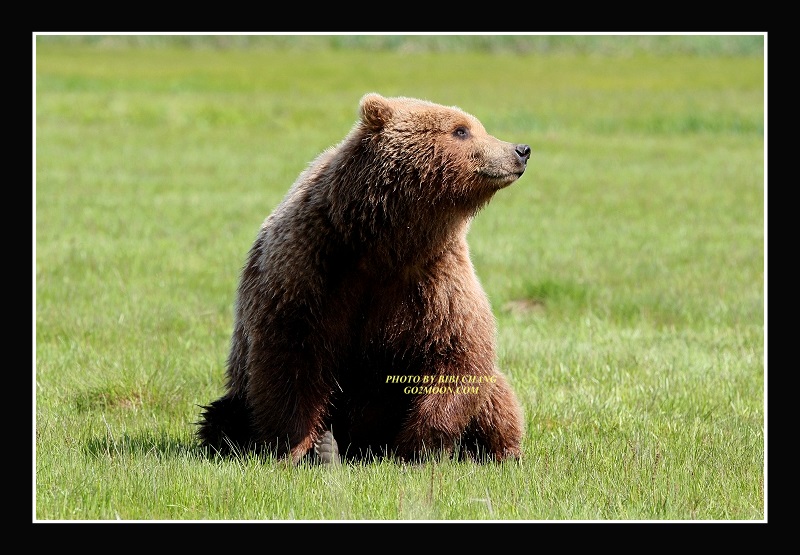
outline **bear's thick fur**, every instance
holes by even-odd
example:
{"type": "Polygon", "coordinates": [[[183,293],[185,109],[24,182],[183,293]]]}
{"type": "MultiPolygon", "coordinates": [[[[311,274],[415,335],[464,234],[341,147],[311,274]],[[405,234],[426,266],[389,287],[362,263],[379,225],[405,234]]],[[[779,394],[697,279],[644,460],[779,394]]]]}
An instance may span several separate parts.
{"type": "Polygon", "coordinates": [[[488,134],[478,119],[459,109],[405,97],[386,98],[370,92],[360,99],[360,119],[341,143],[323,152],[297,179],[282,202],[263,223],[242,271],[235,308],[235,321],[227,367],[227,393],[204,409],[197,433],[202,445],[223,453],[254,448],[299,462],[319,441],[332,436],[344,458],[393,455],[401,460],[419,460],[432,453],[496,460],[520,457],[523,422],[520,405],[495,361],[495,321],[486,296],[472,268],[466,237],[471,219],[497,191],[516,181],[525,171],[531,147],[504,142],[488,134]]]}

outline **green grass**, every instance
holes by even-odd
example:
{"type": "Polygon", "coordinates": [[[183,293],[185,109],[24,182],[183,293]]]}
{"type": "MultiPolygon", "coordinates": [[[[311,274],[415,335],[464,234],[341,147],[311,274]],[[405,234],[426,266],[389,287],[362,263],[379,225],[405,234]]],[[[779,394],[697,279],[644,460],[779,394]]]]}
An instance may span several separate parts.
{"type": "Polygon", "coordinates": [[[756,37],[580,37],[511,39],[367,38],[196,39],[39,37],[36,50],[35,333],[35,520],[765,520],[764,209],[764,58],[756,37]],[[198,406],[221,395],[238,273],[259,226],[306,164],[322,150],[342,139],[355,120],[358,99],[367,91],[423,97],[469,110],[497,137],[533,146],[530,168],[519,182],[498,194],[476,219],[469,234],[473,260],[498,318],[498,360],[523,402],[527,427],[523,462],[483,466],[445,460],[408,468],[388,462],[323,469],[254,458],[219,460],[199,456],[193,435],[198,406]]]}

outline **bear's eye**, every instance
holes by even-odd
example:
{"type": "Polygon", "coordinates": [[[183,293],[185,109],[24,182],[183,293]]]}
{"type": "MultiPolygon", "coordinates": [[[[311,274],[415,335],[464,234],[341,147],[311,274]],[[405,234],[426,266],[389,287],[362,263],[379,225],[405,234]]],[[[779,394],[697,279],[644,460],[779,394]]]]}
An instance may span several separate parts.
{"type": "Polygon", "coordinates": [[[464,139],[468,138],[470,134],[468,129],[465,127],[461,126],[457,128],[456,128],[453,133],[454,136],[460,139],[464,139]]]}

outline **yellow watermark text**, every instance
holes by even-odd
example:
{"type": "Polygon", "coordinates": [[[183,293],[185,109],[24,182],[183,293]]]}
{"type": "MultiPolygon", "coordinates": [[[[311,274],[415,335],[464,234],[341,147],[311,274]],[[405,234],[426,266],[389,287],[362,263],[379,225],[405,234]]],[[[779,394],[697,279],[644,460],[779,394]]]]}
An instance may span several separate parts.
{"type": "Polygon", "coordinates": [[[492,375],[488,376],[482,375],[387,375],[385,383],[404,385],[403,392],[407,394],[417,395],[444,394],[462,395],[467,394],[478,394],[480,390],[480,384],[491,383],[496,383],[497,377],[492,375]]]}

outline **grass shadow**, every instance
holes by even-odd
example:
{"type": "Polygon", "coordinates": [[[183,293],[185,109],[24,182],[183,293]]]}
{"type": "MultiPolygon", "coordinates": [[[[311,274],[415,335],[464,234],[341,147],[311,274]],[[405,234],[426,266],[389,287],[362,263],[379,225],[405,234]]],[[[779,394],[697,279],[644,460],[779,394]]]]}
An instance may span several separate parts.
{"type": "Polygon", "coordinates": [[[192,458],[198,458],[206,456],[203,450],[196,441],[179,438],[165,431],[153,431],[134,434],[123,433],[118,436],[107,433],[105,435],[91,438],[85,444],[84,451],[87,456],[94,458],[114,458],[118,457],[150,455],[159,459],[192,458]]]}

